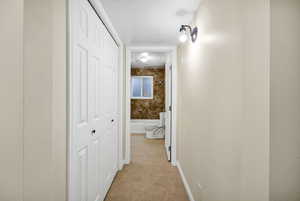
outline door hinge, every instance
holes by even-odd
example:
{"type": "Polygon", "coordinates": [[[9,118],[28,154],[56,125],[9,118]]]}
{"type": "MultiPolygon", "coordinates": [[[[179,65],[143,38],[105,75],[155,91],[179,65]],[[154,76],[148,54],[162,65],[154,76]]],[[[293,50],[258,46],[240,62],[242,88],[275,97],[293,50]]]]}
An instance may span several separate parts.
{"type": "Polygon", "coordinates": [[[171,152],[171,146],[168,147],[169,152],[171,152]]]}
{"type": "Polygon", "coordinates": [[[169,111],[172,111],[172,106],[169,106],[169,111]]]}

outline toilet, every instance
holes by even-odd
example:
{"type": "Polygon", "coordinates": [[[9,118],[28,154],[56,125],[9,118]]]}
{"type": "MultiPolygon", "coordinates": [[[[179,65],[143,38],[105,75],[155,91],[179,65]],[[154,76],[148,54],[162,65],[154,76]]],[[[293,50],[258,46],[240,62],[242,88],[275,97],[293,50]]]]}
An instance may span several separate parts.
{"type": "Polygon", "coordinates": [[[150,125],[145,127],[146,134],[145,137],[149,139],[163,139],[165,135],[165,114],[166,113],[162,112],[160,114],[160,119],[159,124],[155,125],[150,125]]]}

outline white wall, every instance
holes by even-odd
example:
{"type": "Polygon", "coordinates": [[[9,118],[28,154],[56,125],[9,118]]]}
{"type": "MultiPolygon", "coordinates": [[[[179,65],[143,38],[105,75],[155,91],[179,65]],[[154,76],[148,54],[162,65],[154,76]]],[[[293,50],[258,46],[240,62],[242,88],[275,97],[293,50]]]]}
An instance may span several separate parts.
{"type": "Polygon", "coordinates": [[[22,77],[23,73],[23,53],[22,49],[23,45],[23,0],[0,0],[0,24],[1,28],[0,35],[0,100],[0,137],[1,135],[0,144],[0,201],[22,201],[22,175],[23,163],[22,159],[23,141],[23,91],[22,87],[23,79],[22,77]]]}
{"type": "Polygon", "coordinates": [[[0,49],[1,56],[0,63],[1,68],[0,79],[1,102],[0,107],[0,131],[1,135],[0,146],[0,162],[1,166],[0,181],[0,201],[28,201],[53,200],[61,201],[66,200],[66,145],[66,55],[66,1],[56,0],[47,1],[31,0],[3,0],[0,5],[0,22],[1,26],[0,49]]]}
{"type": "Polygon", "coordinates": [[[194,20],[199,29],[199,38],[195,44],[189,43],[179,48],[179,92],[178,97],[179,101],[178,122],[179,133],[178,140],[178,158],[196,201],[269,201],[269,95],[268,91],[269,87],[269,0],[232,0],[224,1],[210,0],[202,1],[194,20]]]}
{"type": "Polygon", "coordinates": [[[272,10],[271,17],[272,32],[271,35],[272,39],[271,60],[271,178],[270,182],[271,188],[271,201],[300,201],[300,25],[299,21],[300,17],[300,0],[271,0],[271,6],[272,10]]]}
{"type": "Polygon", "coordinates": [[[24,6],[24,110],[24,201],[41,201],[54,200],[61,201],[66,200],[66,185],[67,173],[66,165],[67,145],[66,141],[67,137],[66,126],[66,82],[67,84],[66,72],[66,1],[56,0],[47,1],[33,0],[26,0],[24,6]]]}
{"type": "Polygon", "coordinates": [[[243,75],[242,79],[243,91],[242,90],[243,101],[242,105],[243,109],[243,122],[240,141],[241,150],[240,154],[241,160],[241,201],[265,201],[269,200],[269,183],[270,147],[269,143],[270,137],[270,73],[270,0],[244,0],[239,4],[242,4],[242,11],[244,15],[242,28],[244,32],[242,37],[243,43],[243,75]]]}

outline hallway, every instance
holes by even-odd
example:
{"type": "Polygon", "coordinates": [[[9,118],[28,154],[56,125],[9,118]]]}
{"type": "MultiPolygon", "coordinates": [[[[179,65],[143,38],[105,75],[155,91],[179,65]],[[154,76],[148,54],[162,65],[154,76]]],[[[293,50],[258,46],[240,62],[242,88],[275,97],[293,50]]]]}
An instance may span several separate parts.
{"type": "Polygon", "coordinates": [[[0,23],[1,27],[0,48],[0,112],[0,201],[300,201],[300,0],[120,0],[2,0],[0,4],[0,23]]]}
{"type": "Polygon", "coordinates": [[[170,163],[167,161],[164,146],[164,140],[153,140],[145,139],[143,135],[138,134],[136,135],[132,135],[132,161],[130,165],[124,167],[122,171],[118,173],[105,200],[106,201],[189,201],[187,196],[178,171],[176,167],[172,167],[170,163]]]}

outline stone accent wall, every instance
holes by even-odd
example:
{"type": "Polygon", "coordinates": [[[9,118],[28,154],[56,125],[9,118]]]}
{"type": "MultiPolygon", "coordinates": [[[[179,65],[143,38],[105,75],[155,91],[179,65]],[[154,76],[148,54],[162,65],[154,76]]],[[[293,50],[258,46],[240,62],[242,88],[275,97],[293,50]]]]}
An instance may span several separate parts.
{"type": "Polygon", "coordinates": [[[131,75],[134,76],[153,76],[153,99],[131,99],[131,119],[159,119],[159,113],[165,111],[165,69],[163,68],[159,69],[149,68],[145,69],[137,68],[133,68],[135,69],[131,69],[131,75]]]}

